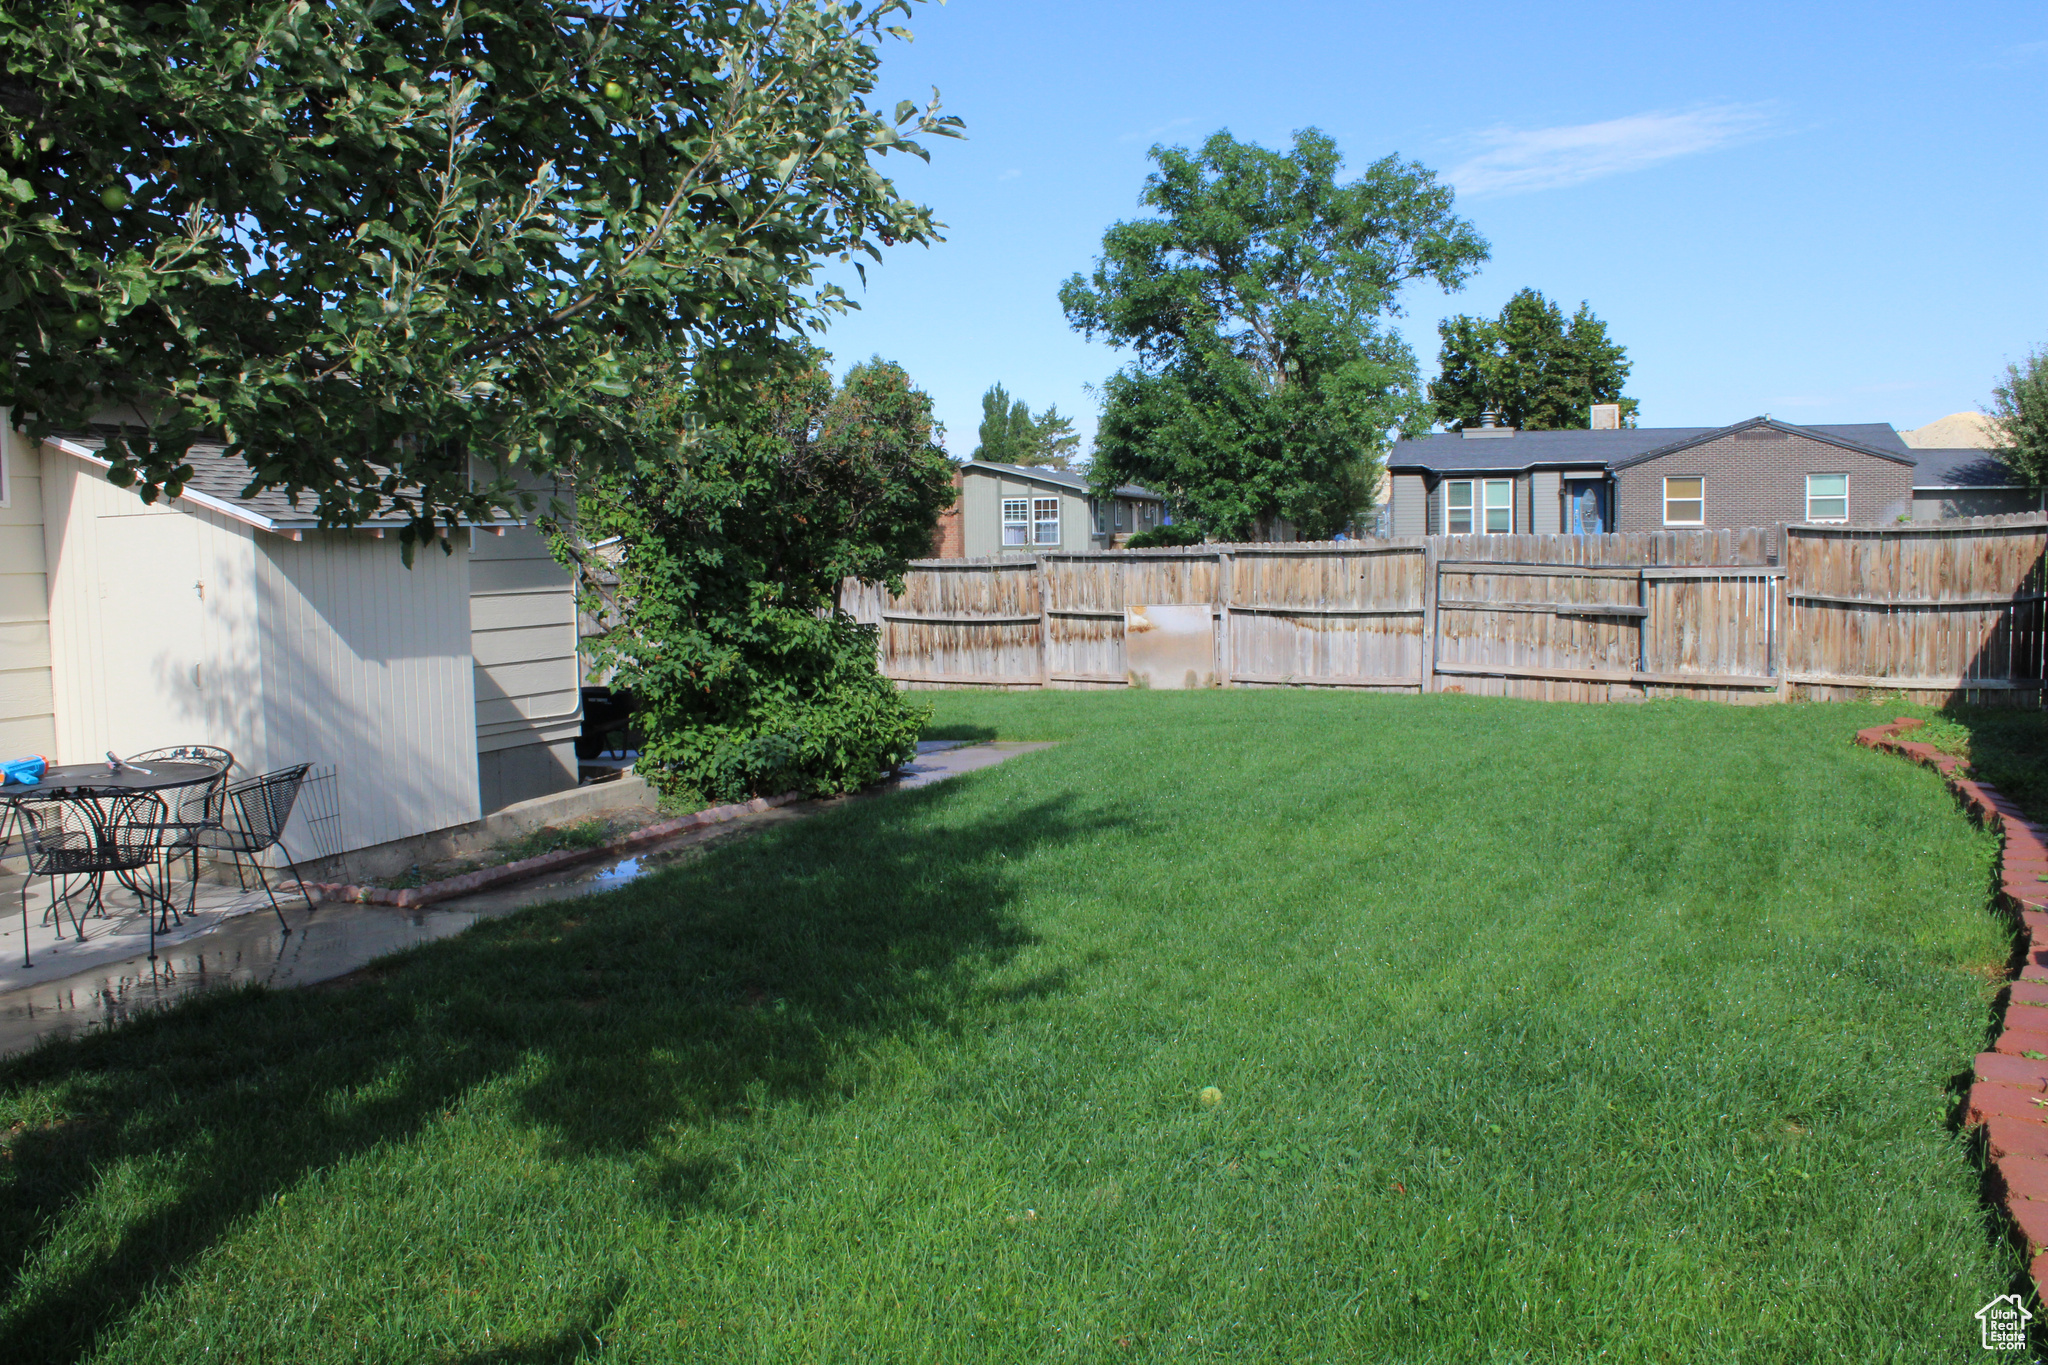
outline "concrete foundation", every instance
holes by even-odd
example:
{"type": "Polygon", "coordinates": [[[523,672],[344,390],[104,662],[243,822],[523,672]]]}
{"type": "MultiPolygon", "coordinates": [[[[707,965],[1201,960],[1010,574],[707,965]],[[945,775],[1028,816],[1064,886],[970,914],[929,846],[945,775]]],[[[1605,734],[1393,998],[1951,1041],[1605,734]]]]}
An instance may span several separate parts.
{"type": "Polygon", "coordinates": [[[514,803],[471,823],[351,851],[337,856],[304,861],[299,865],[308,881],[363,883],[402,873],[411,867],[474,854],[540,827],[568,823],[619,810],[657,807],[660,797],[646,781],[628,772],[613,780],[560,791],[514,803]]]}
{"type": "Polygon", "coordinates": [[[578,774],[573,737],[550,744],[534,744],[478,753],[479,790],[481,809],[487,815],[525,801],[573,788],[577,786],[578,774]]]}

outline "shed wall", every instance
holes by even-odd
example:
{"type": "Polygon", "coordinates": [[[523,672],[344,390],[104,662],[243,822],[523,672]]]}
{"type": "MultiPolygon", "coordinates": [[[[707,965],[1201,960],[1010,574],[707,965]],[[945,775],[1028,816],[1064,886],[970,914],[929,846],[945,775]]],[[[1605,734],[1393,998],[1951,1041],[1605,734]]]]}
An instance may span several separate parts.
{"type": "Polygon", "coordinates": [[[260,761],[269,768],[301,760],[332,762],[336,769],[342,852],[474,820],[480,817],[476,737],[475,669],[470,651],[470,558],[466,536],[455,537],[452,554],[422,548],[409,570],[392,542],[344,532],[309,532],[300,543],[272,535],[258,536],[255,593],[261,615],[259,684],[268,736],[260,761]]]}
{"type": "Polygon", "coordinates": [[[100,467],[45,447],[41,459],[51,614],[52,682],[56,699],[56,761],[89,762],[109,750],[125,754],[176,743],[201,742],[227,746],[252,771],[260,770],[267,737],[257,674],[259,652],[252,531],[219,515],[177,505],[145,505],[133,492],[110,485],[100,467]]]}
{"type": "Polygon", "coordinates": [[[5,463],[4,505],[0,505],[0,754],[15,756],[30,753],[54,755],[57,747],[51,661],[50,617],[41,485],[41,460],[37,446],[12,429],[8,411],[0,408],[0,459],[5,463]]]}

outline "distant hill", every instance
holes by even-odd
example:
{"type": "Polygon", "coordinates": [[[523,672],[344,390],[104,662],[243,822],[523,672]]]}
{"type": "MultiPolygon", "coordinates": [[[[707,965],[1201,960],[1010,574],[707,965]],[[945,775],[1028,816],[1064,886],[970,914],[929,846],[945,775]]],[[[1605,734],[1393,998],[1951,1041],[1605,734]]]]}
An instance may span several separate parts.
{"type": "Polygon", "coordinates": [[[1901,439],[1910,448],[1955,449],[1973,448],[1988,449],[1996,447],[1999,441],[1989,418],[1981,412],[1956,412],[1916,429],[1900,432],[1901,439]]]}

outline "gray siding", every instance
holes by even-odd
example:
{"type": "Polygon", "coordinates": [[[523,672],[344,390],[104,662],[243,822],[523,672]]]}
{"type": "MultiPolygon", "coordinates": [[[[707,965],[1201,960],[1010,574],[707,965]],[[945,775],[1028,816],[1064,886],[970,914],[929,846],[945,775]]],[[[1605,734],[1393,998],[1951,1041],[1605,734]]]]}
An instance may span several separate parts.
{"type": "Polygon", "coordinates": [[[1416,536],[1428,534],[1428,491],[1421,475],[1403,473],[1390,476],[1390,534],[1394,536],[1416,536]]]}
{"type": "Polygon", "coordinates": [[[1915,490],[1913,496],[1913,520],[1918,521],[1936,521],[1954,518],[2023,513],[2042,510],[2043,496],[2038,492],[2016,489],[1939,489],[1915,490]]]}
{"type": "Polygon", "coordinates": [[[1531,473],[1531,526],[1534,534],[1558,534],[1562,532],[1561,477],[1558,470],[1538,470],[1531,473]]]}
{"type": "Polygon", "coordinates": [[[569,574],[550,556],[544,536],[533,528],[517,527],[498,534],[471,532],[470,615],[481,808],[487,813],[510,803],[574,786],[578,780],[572,744],[582,724],[575,596],[569,574]]]}

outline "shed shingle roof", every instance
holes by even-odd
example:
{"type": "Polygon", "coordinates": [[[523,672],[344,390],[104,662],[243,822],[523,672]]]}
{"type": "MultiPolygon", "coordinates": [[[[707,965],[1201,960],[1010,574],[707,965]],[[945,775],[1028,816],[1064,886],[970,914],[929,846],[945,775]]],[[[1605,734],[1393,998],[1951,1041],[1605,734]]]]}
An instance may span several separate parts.
{"type": "MultiPolygon", "coordinates": [[[[317,510],[309,503],[295,507],[283,491],[267,488],[247,497],[242,494],[253,473],[241,458],[228,456],[224,443],[202,442],[191,445],[185,459],[194,471],[180,498],[265,530],[287,532],[321,529],[317,510]]],[[[82,433],[48,437],[49,445],[105,468],[112,463],[101,455],[106,440],[98,434],[82,433]]],[[[359,522],[365,528],[399,527],[408,523],[409,517],[395,511],[359,522]]],[[[462,523],[482,525],[521,525],[519,519],[501,518],[492,522],[462,523]]]]}

